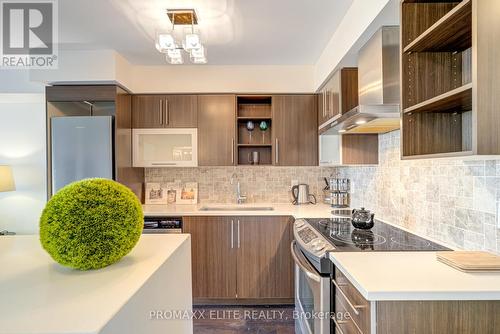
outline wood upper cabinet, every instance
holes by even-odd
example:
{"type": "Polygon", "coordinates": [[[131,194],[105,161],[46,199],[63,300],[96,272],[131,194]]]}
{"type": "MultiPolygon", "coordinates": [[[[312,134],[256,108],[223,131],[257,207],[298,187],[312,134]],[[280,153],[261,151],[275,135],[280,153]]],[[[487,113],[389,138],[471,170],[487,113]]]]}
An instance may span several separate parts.
{"type": "Polygon", "coordinates": [[[235,149],[236,127],[236,99],[235,95],[200,95],[198,98],[198,162],[199,166],[230,166],[235,164],[235,149]]]}
{"type": "Polygon", "coordinates": [[[290,299],[294,298],[293,262],[290,251],[290,245],[293,238],[291,217],[264,217],[237,217],[238,246],[237,287],[238,298],[262,299],[269,298],[286,298],[290,299]]]}
{"type": "Polygon", "coordinates": [[[133,128],[193,128],[197,127],[197,118],[198,100],[196,95],[135,95],[132,102],[133,110],[133,128]]]}
{"type": "Polygon", "coordinates": [[[192,276],[193,298],[235,298],[237,293],[236,288],[236,254],[234,228],[234,220],[232,224],[230,217],[183,217],[183,232],[191,234],[192,256],[192,276]]]}
{"type": "Polygon", "coordinates": [[[317,111],[317,99],[315,95],[274,95],[272,105],[273,133],[273,164],[281,166],[314,166],[318,165],[318,134],[317,111]]]}
{"type": "Polygon", "coordinates": [[[264,216],[246,217],[226,217],[209,216],[205,217],[183,217],[183,232],[191,234],[192,240],[192,275],[193,297],[196,303],[202,303],[208,299],[257,299],[264,303],[268,300],[290,302],[294,297],[293,262],[290,252],[290,245],[293,238],[292,233],[292,218],[284,216],[280,217],[264,216]]]}
{"type": "Polygon", "coordinates": [[[133,128],[163,128],[164,126],[162,121],[163,115],[163,106],[164,96],[158,95],[135,95],[132,99],[132,122],[133,128]]]}
{"type": "Polygon", "coordinates": [[[358,105],[358,69],[353,67],[347,67],[341,69],[333,74],[331,78],[327,81],[319,91],[318,96],[319,100],[318,115],[318,127],[329,121],[335,120],[343,114],[349,111],[358,105]]]}

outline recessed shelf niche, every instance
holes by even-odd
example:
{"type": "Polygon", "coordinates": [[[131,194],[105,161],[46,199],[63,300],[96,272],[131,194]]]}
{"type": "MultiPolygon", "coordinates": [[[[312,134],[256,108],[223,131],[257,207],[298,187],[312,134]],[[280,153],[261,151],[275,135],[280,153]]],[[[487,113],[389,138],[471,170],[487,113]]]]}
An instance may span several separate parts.
{"type": "Polygon", "coordinates": [[[259,165],[272,165],[272,96],[249,95],[247,96],[237,96],[237,149],[238,165],[252,165],[251,158],[252,152],[258,152],[259,158],[259,165]],[[249,130],[253,124],[253,130],[249,130]],[[264,130],[261,129],[261,123],[263,126],[264,130]]]}

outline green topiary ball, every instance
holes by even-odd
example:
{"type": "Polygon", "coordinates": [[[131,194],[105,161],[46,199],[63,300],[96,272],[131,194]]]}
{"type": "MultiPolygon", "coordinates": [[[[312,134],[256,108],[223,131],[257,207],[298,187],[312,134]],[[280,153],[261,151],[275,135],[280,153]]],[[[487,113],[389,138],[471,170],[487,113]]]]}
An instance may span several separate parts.
{"type": "Polygon", "coordinates": [[[131,251],[138,241],[141,235],[143,227],[143,213],[141,204],[133,192],[126,187],[114,181],[106,179],[87,179],[69,184],[56,193],[48,202],[40,217],[40,239],[43,247],[55,261],[62,265],[81,270],[99,269],[115,263],[131,251]]]}

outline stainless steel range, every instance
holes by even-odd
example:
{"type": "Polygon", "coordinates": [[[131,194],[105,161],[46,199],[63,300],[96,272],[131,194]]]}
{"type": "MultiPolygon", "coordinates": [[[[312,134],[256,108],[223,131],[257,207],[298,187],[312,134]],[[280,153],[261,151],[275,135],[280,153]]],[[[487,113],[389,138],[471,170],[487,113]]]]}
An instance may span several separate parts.
{"type": "Polygon", "coordinates": [[[335,333],[335,323],[333,315],[330,311],[334,310],[334,265],[329,259],[329,252],[401,251],[416,251],[447,250],[447,248],[383,222],[375,221],[373,228],[364,230],[354,228],[348,211],[333,217],[317,219],[297,219],[293,225],[294,240],[291,246],[292,255],[295,261],[295,277],[296,289],[295,294],[296,306],[299,316],[297,320],[297,332],[306,334],[313,333],[335,333]]]}

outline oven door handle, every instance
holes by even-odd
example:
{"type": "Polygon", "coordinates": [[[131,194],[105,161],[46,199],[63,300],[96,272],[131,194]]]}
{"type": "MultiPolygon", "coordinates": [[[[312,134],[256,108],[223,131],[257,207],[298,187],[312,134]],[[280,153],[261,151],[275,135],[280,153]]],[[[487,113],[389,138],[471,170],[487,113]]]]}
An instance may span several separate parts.
{"type": "Polygon", "coordinates": [[[310,266],[307,261],[302,254],[299,254],[300,250],[297,249],[295,240],[293,240],[291,244],[291,253],[294,261],[297,266],[311,279],[319,283],[321,282],[321,277],[312,271],[310,266]]]}

